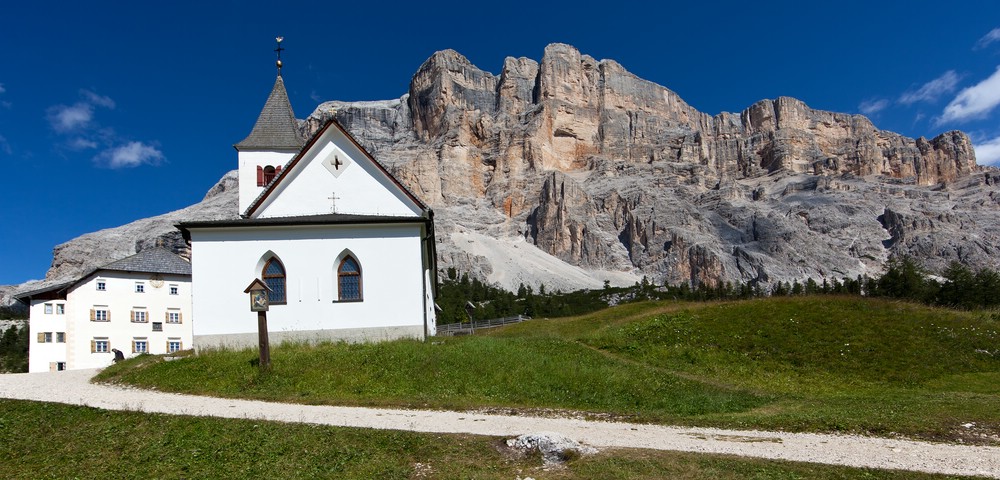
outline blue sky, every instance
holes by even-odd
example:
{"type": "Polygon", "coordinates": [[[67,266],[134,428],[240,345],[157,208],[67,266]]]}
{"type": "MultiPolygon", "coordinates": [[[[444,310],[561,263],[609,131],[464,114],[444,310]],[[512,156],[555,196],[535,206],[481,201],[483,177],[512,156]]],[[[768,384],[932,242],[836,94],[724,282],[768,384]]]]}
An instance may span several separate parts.
{"type": "Polygon", "coordinates": [[[813,108],[868,115],[877,127],[910,136],[930,137],[958,128],[972,136],[981,164],[1000,162],[1000,1],[913,2],[656,2],[509,2],[233,2],[7,2],[0,17],[3,59],[0,69],[0,159],[9,179],[0,194],[1,285],[44,277],[54,246],[79,235],[195,204],[224,173],[237,167],[232,145],[248,135],[274,80],[274,36],[285,36],[283,74],[296,115],[304,119],[322,100],[385,100],[403,95],[414,72],[434,51],[450,48],[463,54],[479,67],[497,74],[506,56],[540,58],[547,43],[568,43],[598,59],[613,59],[638,76],[668,87],[697,109],[711,114],[741,111],[758,100],[786,96],[798,97],[813,108]]]}

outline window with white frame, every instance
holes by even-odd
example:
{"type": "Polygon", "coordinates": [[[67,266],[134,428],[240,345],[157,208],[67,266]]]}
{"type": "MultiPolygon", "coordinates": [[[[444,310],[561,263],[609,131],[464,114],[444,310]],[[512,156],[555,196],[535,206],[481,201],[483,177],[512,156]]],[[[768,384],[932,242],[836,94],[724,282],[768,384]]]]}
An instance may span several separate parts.
{"type": "Polygon", "coordinates": [[[55,338],[56,343],[65,343],[65,332],[56,332],[56,340],[55,338]]]}
{"type": "Polygon", "coordinates": [[[53,304],[51,303],[48,303],[44,304],[44,313],[47,314],[52,314],[53,312],[53,304]]]}
{"type": "Polygon", "coordinates": [[[90,312],[90,317],[91,321],[102,322],[107,322],[111,320],[110,313],[110,309],[106,306],[94,306],[90,312]]]}
{"type": "Polygon", "coordinates": [[[144,293],[145,291],[145,283],[143,282],[136,282],[135,285],[135,293],[144,293]]]}
{"type": "Polygon", "coordinates": [[[169,294],[172,295],[178,295],[179,293],[179,286],[177,285],[171,284],[169,287],[169,294]]]}
{"type": "Polygon", "coordinates": [[[55,312],[57,315],[61,315],[65,314],[65,304],[55,304],[55,312]]]}
{"type": "Polygon", "coordinates": [[[182,344],[180,338],[170,338],[167,342],[167,353],[173,353],[182,350],[182,344]]]}
{"type": "Polygon", "coordinates": [[[96,290],[99,291],[106,291],[106,281],[102,279],[100,279],[96,281],[96,290]]]}
{"type": "Polygon", "coordinates": [[[179,309],[169,309],[166,313],[166,323],[177,324],[181,323],[181,313],[179,309]]]}
{"type": "Polygon", "coordinates": [[[91,353],[108,353],[110,350],[110,346],[109,341],[107,337],[95,337],[91,342],[91,353]]]}
{"type": "Polygon", "coordinates": [[[139,354],[148,352],[148,343],[146,338],[134,338],[132,342],[132,353],[139,353],[139,354]]]}
{"type": "Polygon", "coordinates": [[[144,323],[148,321],[147,311],[142,307],[134,307],[131,313],[131,321],[135,323],[144,323]]]}

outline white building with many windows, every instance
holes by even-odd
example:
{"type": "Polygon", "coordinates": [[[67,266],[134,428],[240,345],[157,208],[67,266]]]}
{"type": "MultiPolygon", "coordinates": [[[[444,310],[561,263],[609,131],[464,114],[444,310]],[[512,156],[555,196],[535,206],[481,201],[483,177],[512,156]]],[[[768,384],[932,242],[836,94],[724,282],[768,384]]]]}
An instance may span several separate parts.
{"type": "Polygon", "coordinates": [[[258,345],[256,314],[249,311],[249,296],[243,290],[255,279],[260,279],[272,289],[267,317],[271,342],[336,340],[373,341],[401,338],[422,339],[436,332],[434,302],[436,279],[436,255],[432,211],[398,181],[335,120],[330,120],[309,139],[301,138],[280,74],[250,135],[235,146],[238,152],[241,219],[232,220],[188,222],[177,225],[191,245],[193,281],[194,347],[245,347],[258,345]]]}
{"type": "Polygon", "coordinates": [[[146,353],[163,354],[189,348],[192,344],[191,303],[191,267],[187,261],[165,249],[157,247],[108,264],[72,281],[20,294],[16,298],[29,305],[30,346],[29,351],[29,372],[106,367],[114,360],[113,348],[122,351],[125,357],[146,353]]]}

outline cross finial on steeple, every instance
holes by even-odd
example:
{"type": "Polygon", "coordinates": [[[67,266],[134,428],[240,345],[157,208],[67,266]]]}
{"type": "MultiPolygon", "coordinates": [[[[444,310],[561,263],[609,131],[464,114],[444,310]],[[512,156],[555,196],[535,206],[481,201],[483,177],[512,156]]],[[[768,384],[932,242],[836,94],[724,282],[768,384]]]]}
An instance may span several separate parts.
{"type": "Polygon", "coordinates": [[[282,48],[281,43],[284,37],[280,36],[276,37],[277,47],[274,51],[275,51],[277,55],[277,59],[276,64],[277,68],[278,76],[281,76],[281,69],[283,65],[281,58],[281,53],[284,49],[282,48]]]}

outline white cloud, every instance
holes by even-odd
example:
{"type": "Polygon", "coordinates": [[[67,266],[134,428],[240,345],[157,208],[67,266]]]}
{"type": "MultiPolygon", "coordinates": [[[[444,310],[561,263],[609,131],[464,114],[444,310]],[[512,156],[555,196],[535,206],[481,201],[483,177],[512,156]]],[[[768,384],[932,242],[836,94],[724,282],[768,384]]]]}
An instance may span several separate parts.
{"type": "Polygon", "coordinates": [[[314,101],[315,102],[319,103],[322,101],[322,97],[314,90],[312,90],[310,94],[310,99],[314,101]]]}
{"type": "Polygon", "coordinates": [[[81,89],[80,94],[89,104],[104,107],[110,109],[115,109],[115,102],[109,97],[99,95],[91,91],[85,89],[81,89]]]}
{"type": "Polygon", "coordinates": [[[984,48],[994,42],[1000,40],[1000,28],[995,28],[978,40],[973,49],[980,49],[984,48]]]}
{"type": "Polygon", "coordinates": [[[7,140],[4,136],[0,135],[0,150],[8,155],[12,155],[12,149],[8,141],[7,140]]]}
{"type": "Polygon", "coordinates": [[[137,141],[131,141],[126,144],[103,151],[97,156],[94,159],[98,164],[113,169],[136,167],[143,164],[156,165],[163,161],[165,157],[161,151],[154,147],[137,141]]]}
{"type": "Polygon", "coordinates": [[[959,80],[958,74],[953,70],[949,70],[937,78],[925,84],[915,91],[910,91],[906,92],[899,98],[899,102],[906,105],[910,105],[914,103],[923,101],[930,102],[936,101],[941,95],[951,93],[955,88],[959,80]]]}
{"type": "Polygon", "coordinates": [[[98,145],[95,141],[88,139],[80,137],[76,137],[68,142],[67,146],[73,150],[77,150],[94,149],[98,147],[98,145]]]}
{"type": "Polygon", "coordinates": [[[872,99],[861,102],[858,107],[859,111],[866,115],[873,115],[885,109],[889,105],[889,101],[885,99],[872,99]]]}
{"type": "Polygon", "coordinates": [[[5,93],[6,91],[2,83],[0,83],[0,94],[5,93]]]}
{"type": "Polygon", "coordinates": [[[48,109],[47,116],[51,126],[57,133],[67,133],[86,127],[91,121],[93,117],[93,107],[89,104],[81,102],[71,106],[61,105],[53,106],[48,109]]]}
{"type": "Polygon", "coordinates": [[[984,117],[1000,103],[1000,66],[996,71],[988,78],[973,86],[961,90],[956,96],[945,108],[941,116],[936,123],[940,125],[949,122],[961,122],[984,117]]]}
{"type": "Polygon", "coordinates": [[[996,137],[974,145],[974,149],[976,153],[977,163],[984,165],[995,165],[1000,163],[1000,137],[996,137]]]}
{"type": "Polygon", "coordinates": [[[58,105],[51,107],[47,110],[47,117],[52,128],[58,133],[66,133],[78,131],[86,128],[92,123],[95,107],[102,107],[110,109],[115,108],[115,102],[109,97],[100,95],[82,88],[79,93],[84,100],[76,103],[72,106],[58,105]]]}

